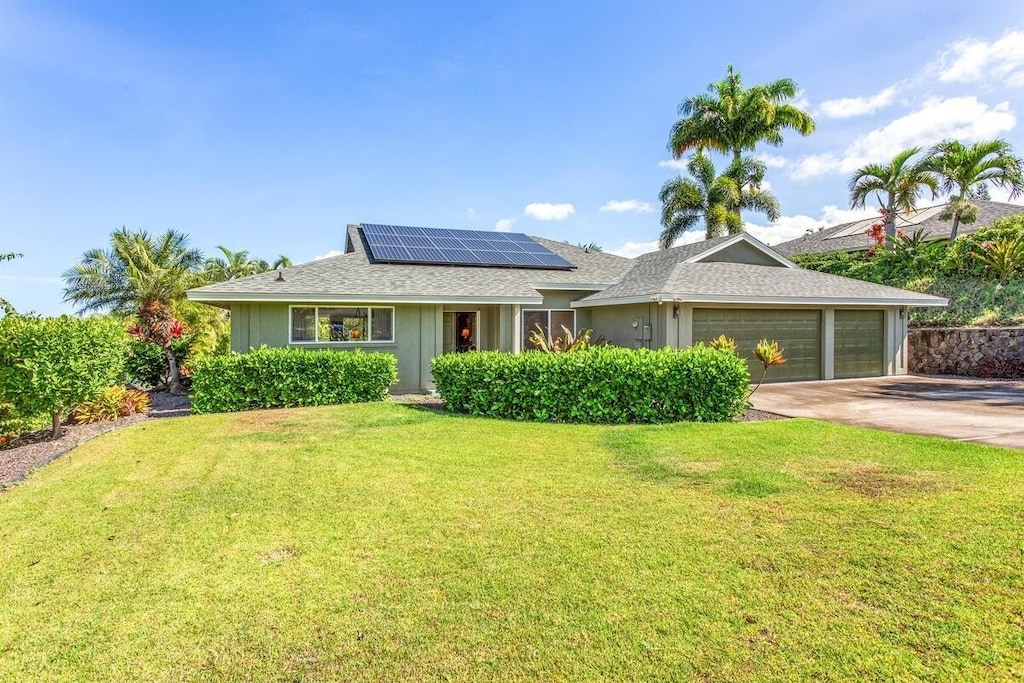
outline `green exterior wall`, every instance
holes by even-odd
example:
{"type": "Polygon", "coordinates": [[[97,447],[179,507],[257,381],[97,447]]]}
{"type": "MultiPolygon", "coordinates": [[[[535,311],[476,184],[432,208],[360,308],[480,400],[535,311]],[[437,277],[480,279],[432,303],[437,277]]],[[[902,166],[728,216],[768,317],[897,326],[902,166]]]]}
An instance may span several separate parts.
{"type": "MultiPolygon", "coordinates": [[[[394,353],[398,361],[399,383],[392,390],[397,393],[416,393],[432,388],[432,379],[429,372],[429,361],[440,347],[440,329],[441,306],[424,304],[395,304],[395,343],[331,344],[290,344],[289,303],[235,303],[231,309],[231,347],[233,351],[244,352],[262,345],[274,347],[293,347],[311,349],[324,348],[343,352],[358,349],[368,352],[394,353]]],[[[318,305],[338,305],[327,302],[318,305]]],[[[381,303],[387,307],[393,304],[381,303]]]]}
{"type": "Polygon", "coordinates": [[[590,308],[592,325],[595,336],[602,336],[611,344],[628,348],[646,348],[657,349],[666,345],[665,328],[663,315],[666,308],[671,309],[671,305],[652,303],[646,304],[632,304],[616,306],[602,306],[590,308]],[[649,335],[645,329],[649,327],[649,335]]]}
{"type": "Polygon", "coordinates": [[[746,242],[738,242],[701,259],[701,262],[727,262],[782,267],[784,266],[761,250],[746,242]]]}

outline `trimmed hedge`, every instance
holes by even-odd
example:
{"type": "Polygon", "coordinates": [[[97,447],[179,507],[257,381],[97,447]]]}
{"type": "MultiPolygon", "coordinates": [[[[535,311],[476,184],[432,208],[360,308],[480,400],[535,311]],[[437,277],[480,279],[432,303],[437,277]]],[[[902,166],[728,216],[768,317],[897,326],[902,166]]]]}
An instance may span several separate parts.
{"type": "Polygon", "coordinates": [[[389,354],[354,351],[309,350],[261,347],[247,353],[200,357],[193,365],[191,398],[193,413],[228,412],[255,409],[382,401],[387,397],[389,387],[398,381],[396,357],[389,354]]]}
{"type": "Polygon", "coordinates": [[[433,359],[431,367],[435,383],[448,411],[503,419],[587,423],[657,423],[684,420],[715,422],[730,420],[746,411],[749,373],[746,361],[731,351],[720,351],[700,344],[684,350],[665,349],[656,351],[606,347],[561,354],[489,352],[443,355],[433,359]]]}

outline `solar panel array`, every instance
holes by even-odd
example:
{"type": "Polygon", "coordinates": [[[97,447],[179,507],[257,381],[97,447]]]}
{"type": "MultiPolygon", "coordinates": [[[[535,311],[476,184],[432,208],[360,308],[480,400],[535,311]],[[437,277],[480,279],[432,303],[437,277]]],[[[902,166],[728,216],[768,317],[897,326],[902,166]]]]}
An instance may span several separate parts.
{"type": "Polygon", "coordinates": [[[396,226],[372,224],[360,224],[374,262],[395,263],[460,265],[549,269],[572,269],[574,265],[524,234],[483,231],[396,226]]]}

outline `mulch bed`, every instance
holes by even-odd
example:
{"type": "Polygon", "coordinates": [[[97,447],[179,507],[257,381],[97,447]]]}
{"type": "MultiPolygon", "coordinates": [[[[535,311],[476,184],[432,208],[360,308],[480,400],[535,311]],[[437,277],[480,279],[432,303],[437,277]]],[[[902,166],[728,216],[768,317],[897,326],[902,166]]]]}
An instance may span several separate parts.
{"type": "Polygon", "coordinates": [[[151,392],[151,412],[144,415],[133,415],[114,421],[79,425],[65,424],[63,436],[58,439],[50,439],[50,428],[22,435],[0,446],[0,491],[10,484],[18,481],[31,471],[48,463],[63,455],[78,445],[95,437],[118,428],[152,419],[181,416],[189,414],[190,406],[188,396],[172,396],[166,392],[151,392]]]}

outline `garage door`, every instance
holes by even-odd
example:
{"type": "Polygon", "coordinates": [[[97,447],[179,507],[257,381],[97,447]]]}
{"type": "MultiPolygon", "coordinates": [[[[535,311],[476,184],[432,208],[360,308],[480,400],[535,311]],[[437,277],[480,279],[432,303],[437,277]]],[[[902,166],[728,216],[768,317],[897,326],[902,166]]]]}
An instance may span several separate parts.
{"type": "Polygon", "coordinates": [[[880,310],[835,310],[834,350],[834,373],[836,378],[868,377],[884,375],[884,312],[880,310]]]}
{"type": "Polygon", "coordinates": [[[758,341],[765,338],[778,341],[788,362],[769,370],[766,382],[821,379],[821,313],[816,310],[782,309],[710,309],[698,308],[693,310],[693,340],[706,342],[723,334],[736,340],[739,354],[747,357],[750,364],[752,380],[761,376],[762,366],[753,356],[752,351],[758,341]]]}

